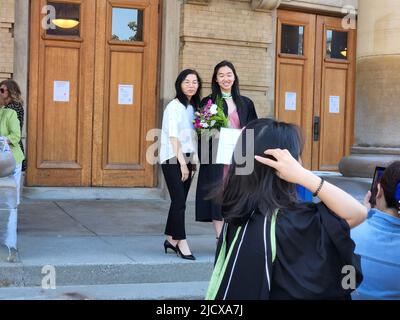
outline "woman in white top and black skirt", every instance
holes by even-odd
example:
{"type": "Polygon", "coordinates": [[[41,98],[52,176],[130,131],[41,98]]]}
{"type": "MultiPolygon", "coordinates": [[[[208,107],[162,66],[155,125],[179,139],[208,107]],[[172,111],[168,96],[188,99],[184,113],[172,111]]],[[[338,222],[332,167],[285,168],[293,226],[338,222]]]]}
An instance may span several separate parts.
{"type": "Polygon", "coordinates": [[[167,238],[164,243],[165,254],[169,248],[183,259],[196,260],[191,252],[186,239],[185,226],[185,217],[186,201],[192,178],[192,173],[195,169],[194,160],[197,159],[197,146],[196,135],[193,124],[194,116],[194,110],[200,105],[201,80],[197,72],[190,69],[186,69],[179,74],[175,83],[176,94],[176,98],[169,103],[164,111],[162,125],[160,156],[161,167],[169,192],[171,200],[171,204],[166,225],[165,232],[167,238]]]}

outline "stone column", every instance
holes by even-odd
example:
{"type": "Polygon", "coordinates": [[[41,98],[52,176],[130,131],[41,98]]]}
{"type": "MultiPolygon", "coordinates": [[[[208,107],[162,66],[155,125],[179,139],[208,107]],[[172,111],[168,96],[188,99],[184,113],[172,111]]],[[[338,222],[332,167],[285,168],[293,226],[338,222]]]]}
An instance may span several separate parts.
{"type": "MultiPolygon", "coordinates": [[[[158,128],[161,128],[163,111],[168,102],[174,98],[175,94],[175,81],[179,71],[180,36],[181,22],[181,12],[182,0],[169,0],[163,1],[162,34],[162,42],[159,50],[161,58],[160,69],[161,67],[160,82],[159,112],[158,128]]],[[[158,180],[158,186],[162,191],[162,195],[164,198],[168,198],[168,191],[161,171],[161,167],[159,165],[157,174],[158,180]]]]}
{"type": "MultiPolygon", "coordinates": [[[[15,49],[14,60],[14,67],[13,79],[19,84],[24,102],[24,107],[25,111],[24,116],[24,124],[22,130],[22,142],[25,148],[25,155],[27,155],[27,147],[26,143],[27,131],[27,115],[29,107],[28,104],[28,76],[29,42],[29,4],[29,0],[15,0],[15,13],[14,36],[14,45],[15,49]]],[[[24,186],[25,174],[23,171],[21,185],[24,186]]]]}
{"type": "Polygon", "coordinates": [[[347,176],[372,177],[376,165],[386,165],[395,160],[400,160],[400,88],[399,84],[400,76],[400,0],[361,0],[359,4],[358,14],[357,49],[356,103],[355,118],[355,137],[351,155],[342,159],[339,166],[341,173],[347,176]]]}

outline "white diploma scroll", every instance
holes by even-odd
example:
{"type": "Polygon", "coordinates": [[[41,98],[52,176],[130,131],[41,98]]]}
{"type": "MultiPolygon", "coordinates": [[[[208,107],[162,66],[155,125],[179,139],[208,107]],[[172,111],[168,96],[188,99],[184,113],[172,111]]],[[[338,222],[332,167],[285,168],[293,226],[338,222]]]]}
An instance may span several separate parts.
{"type": "Polygon", "coordinates": [[[231,164],[232,156],[237,142],[239,138],[242,131],[241,129],[221,128],[220,133],[217,153],[216,162],[218,164],[231,164]]]}

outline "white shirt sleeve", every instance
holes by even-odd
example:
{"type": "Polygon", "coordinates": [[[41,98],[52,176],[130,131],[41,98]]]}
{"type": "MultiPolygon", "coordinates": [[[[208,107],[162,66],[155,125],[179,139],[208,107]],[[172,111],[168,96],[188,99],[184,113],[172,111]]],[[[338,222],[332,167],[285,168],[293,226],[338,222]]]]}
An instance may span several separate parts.
{"type": "Polygon", "coordinates": [[[171,103],[168,107],[168,109],[165,116],[166,116],[167,123],[168,133],[167,132],[168,137],[174,137],[179,138],[179,124],[182,120],[182,116],[181,111],[176,103],[171,103]]]}

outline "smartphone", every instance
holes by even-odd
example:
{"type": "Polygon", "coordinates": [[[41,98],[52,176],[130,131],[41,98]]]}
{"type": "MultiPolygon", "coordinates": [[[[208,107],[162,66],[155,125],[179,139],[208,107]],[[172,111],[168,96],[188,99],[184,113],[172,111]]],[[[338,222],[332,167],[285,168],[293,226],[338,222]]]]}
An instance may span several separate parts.
{"type": "Polygon", "coordinates": [[[376,197],[378,190],[378,185],[386,168],[384,167],[377,166],[375,169],[373,180],[371,186],[371,197],[369,203],[370,201],[371,206],[375,206],[376,204],[376,197]]]}

